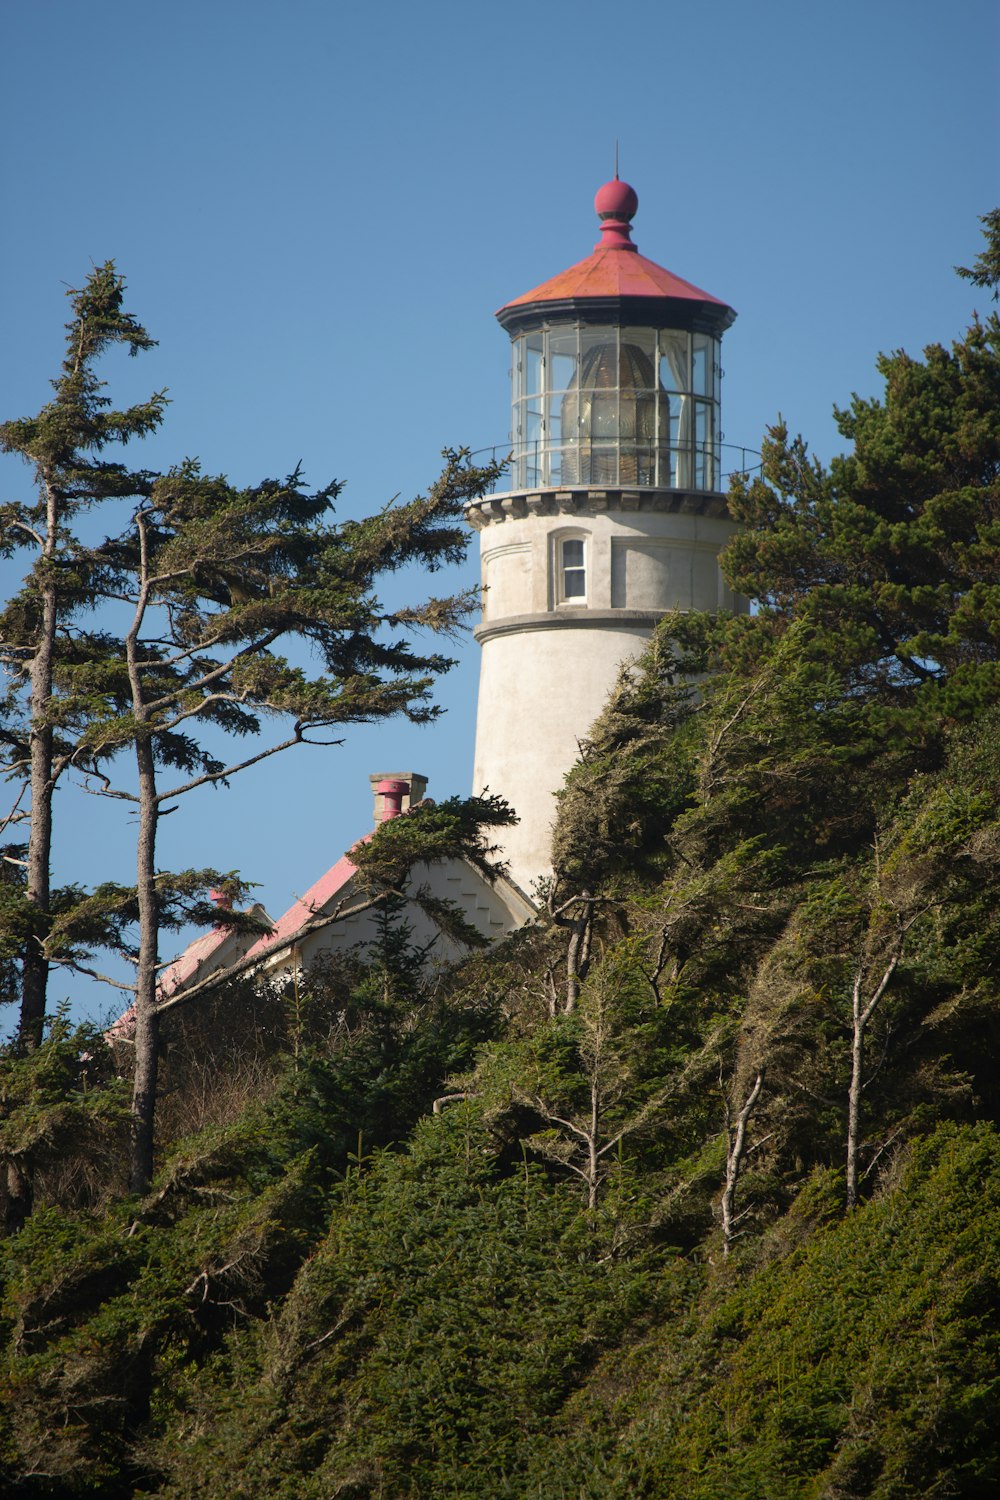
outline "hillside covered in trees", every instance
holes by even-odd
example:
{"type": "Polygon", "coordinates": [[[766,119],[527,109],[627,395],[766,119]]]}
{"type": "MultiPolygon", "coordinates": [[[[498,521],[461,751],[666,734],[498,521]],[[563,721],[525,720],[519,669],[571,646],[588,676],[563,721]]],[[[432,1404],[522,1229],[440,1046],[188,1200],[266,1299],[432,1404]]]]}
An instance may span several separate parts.
{"type": "MultiPolygon", "coordinates": [[[[7,1495],[388,1500],[488,1497],[510,1500],[897,1500],[993,1497],[1000,1485],[1000,580],[1000,322],[991,314],[952,345],[882,357],[883,398],[853,401],[838,416],[847,451],[826,469],[779,425],[768,435],[762,475],[735,484],[730,505],[745,527],[723,558],[730,583],[758,603],[750,617],[671,616],[619,685],[565,784],[555,836],[555,873],[538,924],[433,980],[390,893],[379,943],[291,994],[256,993],[245,980],[164,1018],[152,1186],[129,1193],[129,1084],[101,1036],[52,1018],[39,1046],[11,1045],[0,1063],[0,1149],[9,1187],[30,1178],[33,1210],[11,1218],[0,1251],[4,1377],[0,1471],[7,1495]]],[[[996,288],[1000,216],[989,215],[990,247],[967,275],[982,288],[996,288]]],[[[371,842],[373,879],[392,862],[392,825],[371,842]]]]}

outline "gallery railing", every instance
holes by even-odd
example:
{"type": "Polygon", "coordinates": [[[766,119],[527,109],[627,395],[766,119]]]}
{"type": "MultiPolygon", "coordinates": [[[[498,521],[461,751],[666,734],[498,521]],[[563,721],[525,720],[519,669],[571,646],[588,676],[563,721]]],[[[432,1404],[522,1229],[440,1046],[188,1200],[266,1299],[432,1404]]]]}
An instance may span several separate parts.
{"type": "Polygon", "coordinates": [[[471,456],[478,464],[501,463],[504,469],[489,491],[494,494],[525,489],[582,486],[634,487],[722,492],[733,473],[756,474],[762,464],[760,451],[730,443],[656,445],[625,439],[615,441],[579,440],[559,445],[542,439],[520,444],[498,444],[475,451],[471,456]]]}

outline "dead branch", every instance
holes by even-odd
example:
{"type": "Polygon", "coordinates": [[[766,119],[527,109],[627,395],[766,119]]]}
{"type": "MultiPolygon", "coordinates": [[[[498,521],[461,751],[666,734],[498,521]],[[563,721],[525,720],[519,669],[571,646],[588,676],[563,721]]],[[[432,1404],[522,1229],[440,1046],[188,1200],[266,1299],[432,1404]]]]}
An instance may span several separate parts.
{"type": "Polygon", "coordinates": [[[727,1158],[725,1184],[721,1202],[723,1233],[723,1255],[728,1256],[731,1244],[738,1236],[735,1226],[749,1210],[745,1211],[736,1218],[733,1213],[736,1189],[743,1160],[747,1125],[760,1096],[763,1083],[763,1070],[759,1070],[752,1088],[736,1118],[735,1129],[730,1125],[727,1101],[727,1158]]]}
{"type": "Polygon", "coordinates": [[[432,1108],[435,1115],[441,1114],[443,1105],[452,1102],[463,1102],[478,1097],[477,1091],[457,1091],[440,1096],[434,1100],[432,1108]]]}

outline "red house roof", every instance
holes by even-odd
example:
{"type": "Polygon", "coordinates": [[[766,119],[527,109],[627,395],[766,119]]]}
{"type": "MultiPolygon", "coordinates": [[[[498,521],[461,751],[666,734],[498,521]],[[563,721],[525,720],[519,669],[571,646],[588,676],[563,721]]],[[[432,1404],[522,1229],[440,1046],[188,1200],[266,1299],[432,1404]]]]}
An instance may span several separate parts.
{"type": "Polygon", "coordinates": [[[230,927],[218,926],[193,941],[176,960],[164,970],[159,982],[160,993],[164,998],[170,996],[189,980],[201,966],[233,933],[230,927]]]}
{"type": "MultiPolygon", "coordinates": [[[[197,975],[198,971],[217,950],[236,936],[232,927],[218,925],[190,943],[181,955],[163,971],[157,985],[158,1000],[168,999],[197,975]]],[[[112,1023],[105,1033],[105,1039],[109,1042],[131,1040],[134,1034],[136,1009],[134,1002],[112,1023]]],[[[262,916],[266,916],[263,907],[253,907],[252,911],[259,911],[262,916]]]]}
{"type": "MultiPolygon", "coordinates": [[[[271,952],[279,950],[331,901],[356,873],[356,868],[346,854],[310,887],[280,918],[270,933],[261,937],[248,952],[247,959],[267,957],[271,952]]],[[[373,835],[367,834],[362,842],[367,842],[373,835]]]]}

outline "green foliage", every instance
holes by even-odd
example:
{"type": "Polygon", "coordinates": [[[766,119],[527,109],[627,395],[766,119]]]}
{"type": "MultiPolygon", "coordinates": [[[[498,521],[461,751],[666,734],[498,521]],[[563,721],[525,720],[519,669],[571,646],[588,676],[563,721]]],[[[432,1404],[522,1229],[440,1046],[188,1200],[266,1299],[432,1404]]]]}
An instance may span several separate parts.
{"type": "Polygon", "coordinates": [[[716,1079],[720,1039],[728,1028],[728,1019],[673,985],[660,990],[653,980],[650,945],[636,937],[608,948],[591,969],[572,1013],[556,1015],[521,1039],[503,1041],[488,1049],[463,1087],[482,1102],[485,1117],[502,1152],[512,1161],[519,1157],[548,1164],[555,1183],[575,1182],[582,1191],[581,1202],[596,1216],[608,1211],[608,1194],[617,1207],[635,1195],[646,1197],[647,1226],[671,1215],[649,1203],[651,1193],[673,1193],[696,1172],[690,1159],[712,1128],[712,1110],[720,1108],[716,1079]]]}
{"type": "Polygon", "coordinates": [[[445,860],[463,860],[474,866],[491,883],[504,866],[494,862],[499,851],[489,841],[489,831],[516,822],[514,812],[502,798],[490,796],[466,798],[453,797],[442,803],[425,802],[412,808],[407,815],[382,823],[370,840],[357,844],[351,853],[362,891],[397,904],[404,893],[430,915],[441,932],[469,948],[484,946],[485,939],[463,915],[457,904],[435,896],[421,876],[428,865],[445,860]]]}
{"type": "MultiPolygon", "coordinates": [[[[490,1011],[457,1006],[420,988],[420,958],[403,926],[388,920],[369,969],[347,978],[336,1045],[320,1048],[307,1029],[298,1032],[292,1050],[275,1052],[235,1118],[175,1143],[148,1195],[139,1201],[62,1204],[57,1214],[41,1208],[6,1245],[2,1267],[9,1329],[7,1479],[33,1473],[40,1492],[126,1494],[149,1466],[135,1446],[139,1432],[155,1432],[163,1411],[175,1416],[176,1391],[234,1330],[257,1325],[281,1298],[325,1231],[331,1204],[375,1149],[407,1134],[452,1069],[469,1066],[475,1044],[490,1032],[490,1011]]],[[[86,1138],[79,1116],[70,1119],[69,1078],[84,1066],[66,1037],[56,1058],[44,1046],[10,1066],[46,1083],[32,1094],[33,1119],[42,1105],[77,1133],[80,1157],[94,1152],[94,1130],[86,1138]]],[[[313,1002],[306,995],[299,1006],[307,1027],[313,1002]]],[[[223,1089],[227,1064],[221,1060],[215,1083],[223,1089]]],[[[52,1147],[64,1145],[48,1125],[52,1147]]]]}
{"type": "Polygon", "coordinates": [[[886,724],[923,714],[964,716],[997,699],[1000,598],[996,581],[1000,544],[1000,323],[994,313],[983,323],[976,321],[950,350],[932,344],[919,362],[900,350],[877,364],[885,383],[885,400],[854,399],[836,418],[852,449],[824,470],[779,422],[765,445],[762,478],[736,481],[729,503],[744,527],[728,548],[723,562],[732,585],[759,601],[788,625],[805,627],[808,656],[833,668],[844,692],[877,710],[874,721],[886,724]]]}
{"type": "MultiPolygon", "coordinates": [[[[414,562],[433,568],[459,556],[465,539],[457,524],[463,498],[489,478],[450,453],[447,468],[430,494],[361,522],[330,520],[339,484],[308,492],[297,474],[240,491],[189,462],[151,484],[148,497],[122,532],[89,554],[103,589],[135,609],[132,633],[64,669],[65,712],[87,720],[79,756],[96,776],[98,763],[136,743],[149,743],[156,768],[178,772],[179,783],[157,794],[160,801],[203,783],[222,783],[244,765],[348,722],[370,722],[398,712],[423,722],[436,712],[428,700],[433,677],[451,663],[438,653],[416,653],[404,639],[387,640],[383,632],[417,624],[444,631],[454,626],[467,608],[465,598],[433,599],[404,611],[385,611],[373,591],[377,578],[414,562]],[[288,735],[249,756],[224,762],[201,746],[198,732],[208,724],[236,738],[260,733],[265,720],[287,719],[288,735]],[[318,674],[292,663],[276,647],[307,644],[324,666],[318,674]]],[[[104,783],[105,793],[137,799],[104,783]]]]}
{"type": "Polygon", "coordinates": [[[972,268],[956,267],[957,274],[978,286],[993,289],[993,300],[1000,298],[1000,209],[995,209],[981,218],[988,245],[977,258],[972,268]]]}
{"type": "MultiPolygon", "coordinates": [[[[567,776],[553,846],[553,861],[559,880],[572,889],[588,888],[616,874],[643,875],[662,867],[662,835],[689,803],[693,793],[696,697],[690,679],[704,672],[706,649],[695,628],[687,631],[682,641],[661,629],[638,663],[623,670],[610,700],[582,748],[581,760],[567,776]],[[668,734],[674,751],[668,760],[661,751],[668,734]]],[[[711,620],[703,620],[705,632],[711,632],[711,620]]]]}
{"type": "Polygon", "coordinates": [[[67,326],[66,355],[50,401],[36,416],[0,424],[0,450],[19,455],[31,466],[37,490],[35,501],[0,504],[0,557],[29,547],[35,555],[19,591],[0,610],[0,658],[9,684],[3,695],[0,741],[4,752],[3,775],[15,785],[4,823],[27,824],[24,889],[14,911],[8,895],[5,915],[14,917],[16,955],[4,955],[5,968],[19,959],[20,1036],[24,1046],[36,1046],[42,1037],[49,957],[45,949],[54,908],[50,884],[53,795],[58,782],[75,763],[94,705],[73,690],[72,675],[117,647],[99,624],[85,627],[81,617],[105,592],[109,582],[73,529],[82,512],[101,504],[148,496],[154,477],[107,456],[107,450],[152,433],[161,423],[167,398],[161,391],[135,406],[115,411],[95,368],[101,357],[118,345],[134,356],[154,343],[134,317],[123,309],[124,282],[110,262],[93,269],[84,288],[70,291],[73,319],[67,326]]]}
{"type": "Polygon", "coordinates": [[[825,1494],[895,1500],[938,1495],[988,1496],[1000,1477],[1000,1451],[989,1415],[996,1401],[1000,1265],[996,1251],[1000,1187],[1000,1143],[992,1128],[941,1131],[923,1144],[886,1194],[846,1223],[834,1223],[814,1233],[793,1253],[748,1278],[736,1276],[704,1296],[696,1318],[668,1330],[641,1357],[649,1380],[637,1389],[618,1436],[618,1471],[607,1495],[681,1496],[697,1500],[781,1500],[825,1494]]]}
{"type": "MultiPolygon", "coordinates": [[[[150,1192],[124,1202],[100,1169],[103,1187],[74,1197],[48,1166],[39,1208],[1,1251],[7,1403],[0,1418],[0,1463],[8,1491],[28,1496],[420,1500],[907,1500],[992,1495],[1000,1482],[994,1415],[1000,1350],[1000,704],[996,700],[997,396],[996,320],[976,326],[951,350],[883,360],[884,402],[853,402],[841,424],[854,449],[826,472],[776,432],[763,479],[736,488],[745,529],[727,560],[759,613],[731,619],[674,614],[598,721],[560,807],[556,877],[540,921],[500,949],[478,954],[431,986],[404,918],[403,884],[438,855],[487,859],[488,831],[510,813],[500,803],[451,801],[389,822],[354,855],[370,899],[381,903],[380,934],[368,949],[285,997],[228,995],[166,1020],[168,1089],[184,1096],[218,1089],[212,1122],[172,1142],[150,1192]]],[[[5,1063],[0,1143],[48,1160],[101,1138],[117,1097],[68,1033],[5,1063]]],[[[213,539],[208,503],[190,555],[163,521],[163,553],[190,579],[176,621],[273,620],[291,602],[245,496],[232,500],[247,557],[185,574],[213,539]]],[[[314,576],[315,600],[352,597],[396,522],[391,515],[339,532],[362,561],[314,576]]],[[[254,696],[284,711],[308,686],[266,647],[238,708],[254,696]]],[[[380,698],[387,661],[361,653],[351,710],[380,698]]],[[[151,710],[164,759],[200,771],[196,751],[151,710]]],[[[189,472],[177,490],[179,507],[203,501],[225,507],[227,491],[189,472]]],[[[172,902],[198,900],[199,872],[164,887],[172,902]]],[[[119,692],[113,663],[87,684],[102,702],[119,692]]],[[[148,656],[150,679],[170,690],[171,663],[148,656]]],[[[83,942],[87,907],[66,918],[66,939],[83,942]]]]}
{"type": "Polygon", "coordinates": [[[675,1293],[672,1285],[657,1284],[644,1263],[601,1259],[597,1240],[571,1197],[553,1196],[537,1172],[497,1173],[489,1136],[470,1109],[459,1106],[417,1130],[405,1156],[380,1156],[348,1178],[333,1208],[330,1233],[302,1273],[269,1337],[244,1339],[185,1394],[187,1442],[160,1451],[172,1475],[163,1495],[215,1495],[235,1480],[247,1494],[327,1495],[516,1494],[526,1452],[546,1435],[553,1413],[627,1319],[675,1293]],[[238,1404],[231,1398],[237,1382],[244,1391],[238,1404]]]}
{"type": "MultiPolygon", "coordinates": [[[[83,289],[68,290],[73,316],[67,327],[66,353],[59,376],[52,382],[55,396],[35,417],[11,420],[0,425],[0,449],[21,455],[34,467],[41,490],[35,506],[6,505],[0,512],[0,544],[5,554],[32,543],[28,527],[45,526],[47,488],[57,489],[62,523],[77,510],[106,498],[130,498],[147,492],[152,475],[129,470],[120,462],[100,456],[107,447],[145,436],[157,429],[165,416],[166,393],[153,393],[145,403],[115,411],[94,366],[116,344],[133,356],[156,345],[132,314],[123,311],[125,284],[111,260],[93,269],[83,289]]],[[[64,561],[72,563],[72,551],[64,561]]],[[[71,565],[67,570],[73,584],[71,565]]]]}
{"type": "MultiPolygon", "coordinates": [[[[79,965],[90,959],[95,949],[109,949],[134,961],[138,957],[134,934],[140,917],[135,888],[106,880],[86,891],[76,886],[53,892],[51,922],[46,945],[50,956],[70,965],[79,965]]],[[[157,880],[158,920],[162,931],[175,931],[191,925],[260,934],[272,930],[258,911],[224,907],[210,899],[209,892],[222,892],[233,902],[245,899],[254,888],[232,872],[221,872],[211,868],[176,872],[161,872],[157,880]]]]}
{"type": "Polygon", "coordinates": [[[102,1034],[91,1025],[72,1027],[61,1010],[51,1021],[40,1045],[23,1056],[10,1043],[0,1050],[0,1214],[7,1229],[20,1228],[34,1204],[57,1201],[64,1206],[104,1203],[120,1189],[127,1114],[123,1086],[114,1076],[112,1060],[102,1034]]]}

